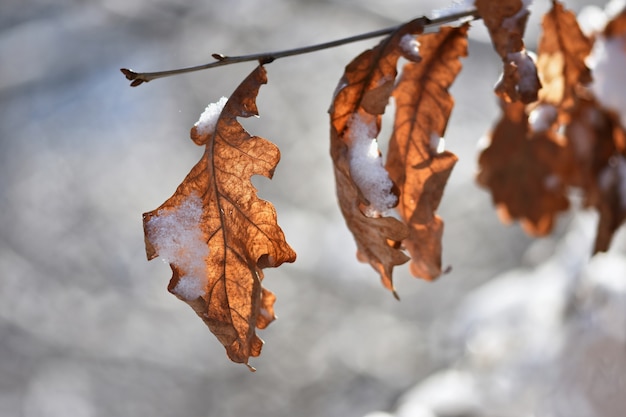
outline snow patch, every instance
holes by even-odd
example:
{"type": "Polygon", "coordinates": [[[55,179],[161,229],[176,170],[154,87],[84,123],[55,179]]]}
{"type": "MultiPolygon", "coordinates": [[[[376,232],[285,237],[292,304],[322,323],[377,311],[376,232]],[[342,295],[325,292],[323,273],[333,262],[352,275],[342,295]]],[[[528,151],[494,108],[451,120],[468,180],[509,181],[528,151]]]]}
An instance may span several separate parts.
{"type": "Polygon", "coordinates": [[[431,151],[437,154],[439,154],[445,151],[445,139],[434,132],[432,132],[430,136],[430,145],[431,151]]]}
{"type": "Polygon", "coordinates": [[[602,36],[598,36],[595,42],[592,50],[586,62],[593,74],[593,80],[590,86],[592,91],[597,99],[603,106],[616,112],[620,117],[622,126],[626,126],[626,71],[623,70],[626,66],[626,39],[622,38],[615,38],[607,39],[602,36]]]}
{"type": "Polygon", "coordinates": [[[399,43],[400,48],[406,58],[418,63],[422,58],[419,50],[420,44],[414,35],[410,34],[405,34],[401,39],[399,43]]]}
{"type": "Polygon", "coordinates": [[[182,201],[178,207],[172,210],[160,210],[157,215],[149,220],[146,225],[148,235],[158,254],[165,262],[173,264],[183,272],[182,276],[173,291],[182,297],[189,300],[195,299],[203,295],[207,280],[204,260],[209,254],[209,250],[204,238],[200,227],[203,214],[202,201],[199,196],[192,194],[182,201]]]}
{"type": "Polygon", "coordinates": [[[198,133],[201,135],[208,135],[212,134],[215,129],[218,119],[228,99],[227,97],[221,97],[216,103],[212,103],[208,104],[208,105],[200,116],[199,120],[194,124],[198,133]]]}
{"type": "Polygon", "coordinates": [[[371,212],[365,213],[369,216],[376,216],[395,206],[398,198],[391,192],[393,183],[383,165],[376,138],[374,136],[377,130],[374,117],[369,124],[360,114],[354,114],[349,121],[347,137],[351,141],[348,156],[352,178],[370,204],[371,212]]]}
{"type": "Polygon", "coordinates": [[[581,31],[588,37],[601,32],[607,23],[607,18],[605,13],[600,7],[593,5],[587,5],[578,13],[577,20],[581,31]]]}
{"type": "Polygon", "coordinates": [[[532,130],[538,133],[547,131],[553,124],[556,120],[557,116],[557,110],[555,106],[548,104],[541,104],[531,111],[528,119],[532,130]]]}
{"type": "Polygon", "coordinates": [[[537,89],[537,83],[538,81],[535,63],[531,55],[525,50],[507,54],[507,58],[516,65],[519,77],[518,88],[520,93],[533,91],[537,89]]]}

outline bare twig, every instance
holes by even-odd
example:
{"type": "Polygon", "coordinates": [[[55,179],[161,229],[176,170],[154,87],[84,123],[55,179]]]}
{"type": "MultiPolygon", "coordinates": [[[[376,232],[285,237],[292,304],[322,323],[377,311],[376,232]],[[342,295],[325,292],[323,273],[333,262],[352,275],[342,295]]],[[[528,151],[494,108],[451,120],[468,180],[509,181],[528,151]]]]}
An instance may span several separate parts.
{"type": "MultiPolygon", "coordinates": [[[[266,64],[274,61],[280,58],[314,52],[364,40],[387,35],[398,29],[401,25],[391,27],[319,44],[274,52],[259,53],[231,57],[216,53],[211,56],[216,60],[213,62],[196,66],[156,72],[148,72],[138,73],[132,70],[125,68],[119,69],[131,82],[130,86],[135,87],[150,81],[161,78],[228,65],[244,62],[257,61],[262,64],[266,64]]],[[[423,17],[415,20],[422,20],[425,28],[439,26],[443,24],[455,22],[464,19],[474,20],[480,18],[476,9],[466,11],[448,15],[433,19],[423,17]]]]}

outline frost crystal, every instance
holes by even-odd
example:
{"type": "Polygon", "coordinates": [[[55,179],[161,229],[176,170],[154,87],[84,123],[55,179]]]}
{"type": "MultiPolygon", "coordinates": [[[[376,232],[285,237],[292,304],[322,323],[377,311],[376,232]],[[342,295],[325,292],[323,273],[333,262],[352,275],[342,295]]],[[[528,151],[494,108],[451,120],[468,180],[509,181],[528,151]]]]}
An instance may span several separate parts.
{"type": "Polygon", "coordinates": [[[375,124],[368,124],[360,114],[354,114],[350,120],[348,137],[351,142],[349,153],[350,171],[354,181],[370,204],[372,210],[366,215],[375,216],[397,205],[397,197],[391,192],[393,184],[383,166],[376,138],[372,138],[376,130],[375,124]]]}
{"type": "Polygon", "coordinates": [[[146,227],[148,234],[160,257],[165,261],[174,265],[184,273],[174,289],[175,293],[188,300],[193,300],[203,295],[207,282],[204,259],[209,256],[209,249],[203,237],[200,227],[202,212],[202,200],[195,194],[188,197],[176,208],[172,210],[160,210],[158,214],[147,222],[146,227]]]}
{"type": "Polygon", "coordinates": [[[204,135],[210,135],[215,129],[218,118],[222,111],[227,101],[227,97],[222,97],[218,102],[209,104],[201,115],[198,121],[194,124],[199,134],[204,135]]]}

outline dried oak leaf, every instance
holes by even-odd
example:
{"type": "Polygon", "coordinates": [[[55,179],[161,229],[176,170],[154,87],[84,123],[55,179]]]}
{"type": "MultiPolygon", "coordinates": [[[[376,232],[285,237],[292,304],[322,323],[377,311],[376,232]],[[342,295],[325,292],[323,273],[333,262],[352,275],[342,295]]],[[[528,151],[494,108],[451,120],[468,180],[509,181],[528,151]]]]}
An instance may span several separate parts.
{"type": "Polygon", "coordinates": [[[496,94],[506,102],[510,102],[520,100],[525,103],[536,101],[538,92],[541,87],[534,62],[525,50],[523,38],[529,13],[525,4],[529,1],[515,0],[476,0],[475,5],[490,34],[494,48],[503,61],[503,73],[495,88],[496,94]]]}
{"type": "Polygon", "coordinates": [[[493,201],[503,222],[509,222],[513,219],[520,219],[523,228],[531,235],[545,235],[551,231],[557,213],[569,208],[569,201],[566,195],[566,185],[563,180],[570,170],[571,159],[560,139],[553,130],[549,129],[538,132],[532,132],[529,127],[525,106],[521,102],[503,103],[504,114],[491,134],[491,141],[488,147],[481,152],[479,159],[479,172],[477,178],[478,183],[491,191],[493,201]]]}
{"type": "Polygon", "coordinates": [[[542,23],[543,32],[539,42],[537,65],[543,87],[539,93],[539,100],[543,103],[548,103],[557,107],[562,112],[572,108],[575,104],[578,88],[591,82],[591,73],[584,61],[591,52],[592,41],[583,34],[578,24],[576,16],[570,11],[565,10],[561,3],[554,1],[551,10],[544,15],[542,23]]]}
{"type": "Polygon", "coordinates": [[[467,56],[467,38],[468,24],[457,28],[442,27],[439,32],[419,36],[421,63],[406,63],[393,94],[396,105],[394,128],[390,142],[386,167],[392,179],[400,190],[400,200],[396,209],[409,228],[409,236],[402,242],[411,255],[410,271],[414,276],[429,280],[437,278],[441,273],[441,239],[443,231],[443,221],[435,214],[441,199],[445,185],[458,157],[449,151],[438,152],[437,147],[439,139],[444,136],[445,130],[454,102],[448,90],[461,69],[460,58],[467,56]]]}
{"type": "Polygon", "coordinates": [[[248,364],[249,357],[260,355],[263,342],[256,334],[255,328],[264,328],[275,318],[273,308],[275,296],[261,286],[264,268],[295,261],[295,253],[286,242],[283,233],[276,220],[276,211],[270,202],[259,199],[250,179],[254,175],[261,175],[271,178],[280,157],[278,147],[263,138],[250,136],[238,121],[237,117],[250,117],[258,114],[255,99],[261,85],[267,82],[265,69],[260,65],[242,82],[225,104],[214,127],[207,132],[193,127],[190,135],[197,145],[206,145],[205,153],[170,198],[157,209],[143,215],[147,255],[150,260],[158,256],[167,258],[173,272],[168,290],[191,306],[224,346],[229,357],[234,362],[248,364]]]}
{"type": "Polygon", "coordinates": [[[393,267],[406,262],[409,258],[400,248],[401,241],[407,236],[407,227],[394,217],[384,217],[383,213],[397,204],[397,192],[382,164],[381,156],[375,139],[380,131],[381,118],[395,83],[398,59],[403,56],[409,59],[419,60],[414,35],[423,32],[424,19],[417,19],[404,25],[380,42],[377,46],[362,53],[346,66],[344,74],[338,85],[329,111],[331,124],[331,155],[333,162],[339,206],[347,224],[355,239],[357,246],[357,255],[360,260],[369,263],[380,275],[382,283],[397,297],[392,282],[393,267]]]}

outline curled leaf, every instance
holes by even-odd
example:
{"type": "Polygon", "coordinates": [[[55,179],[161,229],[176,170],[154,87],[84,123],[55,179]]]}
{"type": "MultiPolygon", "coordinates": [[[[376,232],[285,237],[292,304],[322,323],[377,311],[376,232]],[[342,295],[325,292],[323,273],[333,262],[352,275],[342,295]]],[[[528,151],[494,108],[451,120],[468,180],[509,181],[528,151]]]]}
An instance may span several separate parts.
{"type": "Polygon", "coordinates": [[[441,239],[443,231],[443,222],[435,213],[442,197],[443,190],[458,157],[447,151],[439,152],[438,145],[439,138],[443,137],[454,102],[448,90],[461,69],[460,58],[467,55],[467,36],[468,24],[458,28],[442,27],[439,32],[419,36],[422,61],[405,65],[393,94],[396,102],[396,111],[393,133],[390,142],[386,167],[392,179],[400,189],[400,199],[397,210],[409,229],[409,235],[403,242],[411,256],[411,272],[415,276],[430,280],[437,278],[441,273],[441,239]]]}
{"type": "Polygon", "coordinates": [[[400,248],[400,243],[407,235],[406,225],[392,217],[384,217],[383,213],[397,204],[397,192],[382,164],[382,160],[376,141],[380,128],[381,118],[395,84],[397,60],[402,56],[412,59],[419,59],[415,50],[411,50],[410,37],[422,32],[424,20],[418,19],[404,25],[373,48],[362,53],[347,65],[343,76],[338,86],[329,112],[331,121],[331,155],[333,160],[339,204],[347,225],[356,240],[359,259],[369,263],[380,274],[383,285],[395,293],[392,281],[392,268],[409,260],[400,248]]]}

